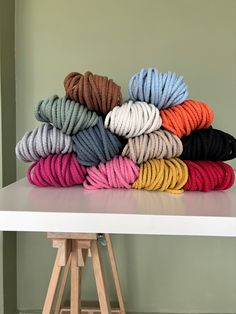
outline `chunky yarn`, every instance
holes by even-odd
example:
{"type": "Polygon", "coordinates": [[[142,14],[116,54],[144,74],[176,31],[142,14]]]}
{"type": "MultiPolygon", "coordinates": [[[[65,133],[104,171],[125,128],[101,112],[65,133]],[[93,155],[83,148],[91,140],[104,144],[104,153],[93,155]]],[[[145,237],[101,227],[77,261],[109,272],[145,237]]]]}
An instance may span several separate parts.
{"type": "Polygon", "coordinates": [[[203,129],[192,132],[191,134],[182,138],[183,148],[183,152],[180,157],[181,159],[198,160],[220,160],[224,161],[234,159],[236,156],[236,139],[231,135],[220,130],[209,128],[207,129],[203,129]]]}
{"type": "Polygon", "coordinates": [[[97,123],[98,115],[94,112],[90,111],[82,105],[76,102],[65,97],[60,98],[56,95],[51,97],[44,100],[39,101],[35,109],[35,115],[36,119],[42,122],[46,122],[50,123],[67,135],[76,134],[80,130],[93,126],[97,123]]]}
{"type": "Polygon", "coordinates": [[[185,135],[189,135],[193,130],[197,129],[201,129],[210,127],[214,117],[213,111],[207,104],[193,100],[188,100],[183,103],[179,105],[160,111],[162,119],[162,127],[167,130],[175,134],[180,138],[185,135]]]}
{"type": "Polygon", "coordinates": [[[188,180],[184,188],[185,191],[202,191],[206,192],[210,190],[223,190],[228,189],[233,186],[235,178],[234,171],[231,166],[221,161],[215,161],[217,162],[209,161],[194,161],[186,160],[185,162],[188,168],[189,175],[188,180]]]}
{"type": "Polygon", "coordinates": [[[139,174],[139,167],[126,157],[116,156],[111,160],[105,163],[101,163],[97,166],[94,166],[86,169],[88,174],[83,184],[86,189],[94,190],[95,189],[123,188],[130,189],[133,183],[137,178],[139,174]]]}
{"type": "Polygon", "coordinates": [[[85,178],[86,171],[85,167],[79,165],[74,152],[69,154],[65,154],[49,155],[46,159],[42,158],[37,162],[33,163],[29,168],[27,174],[28,179],[31,184],[44,187],[45,186],[68,187],[70,186],[82,184],[85,178]]]}
{"type": "Polygon", "coordinates": [[[106,115],[104,124],[106,128],[109,128],[111,132],[127,138],[138,136],[145,133],[150,133],[160,128],[162,123],[159,110],[152,104],[148,104],[144,102],[134,102],[131,100],[118,107],[116,107],[106,115]]]}
{"type": "Polygon", "coordinates": [[[114,156],[119,154],[122,148],[122,145],[118,138],[108,130],[104,129],[103,121],[101,117],[99,117],[98,122],[95,126],[79,132],[72,137],[74,144],[74,150],[77,154],[77,158],[80,164],[87,166],[91,166],[99,164],[101,162],[105,163],[113,158],[114,156]]]}
{"type": "Polygon", "coordinates": [[[63,133],[58,129],[48,124],[45,123],[30,131],[26,132],[22,139],[17,143],[15,150],[17,158],[22,161],[27,162],[34,161],[38,161],[42,157],[44,158],[51,154],[59,154],[59,153],[63,154],[72,152],[73,145],[71,137],[63,133]]]}
{"type": "Polygon", "coordinates": [[[188,169],[185,163],[179,159],[171,158],[173,159],[159,159],[161,160],[153,159],[148,161],[140,165],[140,173],[138,179],[133,183],[133,188],[138,189],[154,190],[165,191],[170,192],[175,194],[179,194],[183,192],[183,188],[187,181],[188,175],[188,169]]]}
{"type": "Polygon", "coordinates": [[[110,79],[105,76],[95,75],[88,71],[83,75],[77,72],[73,72],[67,75],[64,81],[66,96],[88,107],[89,110],[93,110],[105,114],[111,110],[116,106],[122,104],[122,96],[120,87],[110,79]]]}
{"type": "Polygon", "coordinates": [[[180,156],[183,150],[182,142],[177,136],[165,130],[159,130],[153,132],[149,134],[144,134],[133,138],[129,138],[127,144],[124,148],[122,152],[122,156],[126,156],[130,158],[134,162],[138,164],[146,161],[150,159],[161,159],[165,158],[169,159],[171,158],[180,156]]]}
{"type": "Polygon", "coordinates": [[[186,100],[188,96],[188,88],[184,81],[182,76],[177,76],[176,73],[169,72],[163,73],[159,72],[156,68],[151,68],[147,69],[142,69],[131,78],[129,84],[129,95],[132,100],[144,101],[148,103],[152,103],[160,109],[179,104],[186,100]]]}

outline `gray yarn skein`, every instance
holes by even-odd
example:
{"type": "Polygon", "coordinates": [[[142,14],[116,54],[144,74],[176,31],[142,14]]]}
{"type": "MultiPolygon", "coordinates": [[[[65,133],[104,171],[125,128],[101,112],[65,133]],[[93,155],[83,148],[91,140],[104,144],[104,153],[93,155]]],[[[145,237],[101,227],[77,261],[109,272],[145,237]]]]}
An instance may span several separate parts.
{"type": "Polygon", "coordinates": [[[98,115],[94,112],[90,111],[84,106],[76,102],[65,97],[60,98],[56,95],[54,95],[49,98],[42,100],[38,102],[35,108],[35,115],[36,119],[42,122],[47,122],[53,125],[58,128],[64,133],[68,135],[75,134],[80,130],[93,126],[97,123],[98,115]]]}
{"type": "Polygon", "coordinates": [[[97,165],[101,162],[105,163],[113,158],[114,156],[119,154],[122,148],[122,144],[116,136],[108,130],[104,128],[104,125],[101,117],[99,117],[98,122],[95,126],[79,132],[75,135],[71,137],[74,143],[73,148],[77,155],[77,159],[80,164],[86,166],[92,166],[97,165]]]}
{"type": "Polygon", "coordinates": [[[43,157],[44,158],[51,154],[59,154],[59,153],[63,154],[72,152],[73,146],[72,138],[68,135],[64,134],[58,129],[49,124],[45,123],[30,131],[26,132],[22,138],[17,144],[15,150],[16,155],[18,159],[25,162],[36,161],[43,157]]]}

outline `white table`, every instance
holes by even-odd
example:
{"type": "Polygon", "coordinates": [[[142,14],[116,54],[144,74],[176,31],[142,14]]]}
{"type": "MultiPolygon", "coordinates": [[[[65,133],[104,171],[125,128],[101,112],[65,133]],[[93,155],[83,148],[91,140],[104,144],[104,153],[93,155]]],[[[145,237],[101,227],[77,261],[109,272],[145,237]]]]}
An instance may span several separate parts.
{"type": "Polygon", "coordinates": [[[187,192],[181,195],[174,195],[162,192],[131,190],[104,190],[88,191],[80,187],[62,188],[40,188],[32,186],[24,179],[0,190],[0,231],[29,231],[52,232],[53,244],[58,250],[42,313],[47,314],[51,313],[53,303],[62,267],[65,269],[56,304],[56,314],[61,308],[61,303],[69,268],[71,266],[71,305],[69,310],[61,310],[60,313],[76,314],[80,313],[125,314],[125,308],[122,295],[109,233],[134,234],[174,235],[201,236],[221,236],[232,237],[236,236],[236,188],[226,191],[210,192],[206,193],[200,192],[187,192]],[[84,265],[89,249],[92,258],[100,306],[100,311],[96,309],[81,309],[80,298],[81,270],[84,265]],[[102,263],[97,242],[97,233],[106,233],[108,249],[120,308],[111,310],[103,273],[102,263]]]}
{"type": "Polygon", "coordinates": [[[215,191],[206,193],[200,192],[187,192],[181,195],[173,195],[169,193],[139,190],[104,190],[88,191],[80,187],[64,188],[40,188],[31,186],[25,178],[0,190],[0,230],[7,231],[30,231],[53,232],[117,233],[124,234],[140,234],[206,236],[225,236],[232,237],[236,236],[236,188],[226,191],[215,191]]]}

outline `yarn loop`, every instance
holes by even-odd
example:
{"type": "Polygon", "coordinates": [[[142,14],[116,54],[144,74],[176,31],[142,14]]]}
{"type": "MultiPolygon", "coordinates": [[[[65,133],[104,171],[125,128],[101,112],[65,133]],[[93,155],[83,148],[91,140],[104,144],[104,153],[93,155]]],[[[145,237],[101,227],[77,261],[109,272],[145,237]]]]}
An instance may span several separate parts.
{"type": "Polygon", "coordinates": [[[129,95],[132,100],[137,101],[135,100],[143,101],[154,104],[159,109],[163,109],[175,105],[179,104],[186,100],[188,96],[188,88],[184,81],[182,76],[177,76],[176,73],[169,72],[163,73],[159,72],[156,68],[151,68],[147,69],[140,69],[142,70],[131,77],[129,84],[129,95]]]}
{"type": "Polygon", "coordinates": [[[215,161],[217,162],[209,161],[193,161],[187,160],[183,162],[185,162],[188,168],[189,175],[188,180],[184,188],[185,191],[202,191],[206,192],[210,190],[223,190],[228,189],[233,186],[235,179],[234,171],[231,166],[221,161],[215,161]]]}
{"type": "Polygon", "coordinates": [[[162,121],[159,110],[152,104],[148,104],[144,102],[134,102],[131,100],[119,107],[117,106],[110,112],[106,116],[104,124],[105,128],[109,128],[111,132],[127,138],[134,137],[138,136],[145,133],[147,134],[159,129],[161,127],[162,121]]]}
{"type": "Polygon", "coordinates": [[[45,123],[30,131],[26,132],[22,138],[17,144],[15,150],[17,158],[22,161],[27,162],[34,161],[38,161],[41,157],[45,158],[50,154],[59,154],[59,153],[63,154],[72,152],[73,145],[71,137],[62,133],[60,130],[50,125],[50,124],[45,123]]]}
{"type": "Polygon", "coordinates": [[[133,138],[129,138],[127,144],[124,148],[122,152],[122,156],[126,156],[130,158],[134,162],[138,164],[146,161],[150,159],[161,159],[166,158],[170,159],[171,158],[180,156],[183,150],[182,142],[177,136],[165,130],[159,130],[153,132],[149,134],[144,134],[133,138]]]}
{"type": "Polygon", "coordinates": [[[109,79],[105,76],[95,75],[88,71],[83,75],[77,72],[73,72],[67,75],[64,80],[64,85],[66,93],[66,96],[80,103],[85,106],[87,106],[89,110],[93,110],[105,114],[111,110],[116,106],[122,104],[122,96],[120,88],[112,79],[109,79]]]}
{"type": "Polygon", "coordinates": [[[236,156],[236,139],[231,135],[220,130],[209,128],[207,129],[204,129],[195,131],[191,133],[191,134],[187,136],[182,138],[183,148],[183,152],[180,157],[181,159],[198,160],[220,160],[225,161],[234,159],[236,156]]]}
{"type": "Polygon", "coordinates": [[[75,134],[80,130],[96,125],[98,117],[96,113],[88,110],[87,108],[75,101],[68,99],[65,97],[59,98],[56,94],[44,100],[39,101],[35,109],[35,115],[36,119],[42,122],[47,122],[53,125],[64,133],[68,135],[75,134]]]}
{"type": "Polygon", "coordinates": [[[94,166],[86,169],[88,174],[84,182],[83,186],[87,189],[93,190],[94,189],[98,189],[107,188],[105,189],[114,188],[123,188],[130,189],[133,183],[139,175],[139,167],[126,157],[116,156],[111,160],[105,163],[101,163],[97,166],[94,166]]]}
{"type": "Polygon", "coordinates": [[[82,184],[85,178],[86,171],[85,167],[79,165],[74,153],[70,153],[66,154],[49,155],[46,159],[42,158],[37,162],[33,163],[29,168],[27,174],[28,179],[31,184],[43,187],[47,186],[66,187],[82,184]]]}
{"type": "Polygon", "coordinates": [[[160,111],[162,119],[162,127],[167,130],[175,134],[180,138],[185,135],[189,135],[193,130],[198,129],[209,128],[213,120],[214,116],[213,111],[207,104],[193,100],[188,100],[183,103],[179,105],[166,109],[160,111]]]}
{"type": "Polygon", "coordinates": [[[137,189],[156,190],[170,192],[175,194],[179,194],[183,192],[183,187],[187,181],[188,175],[188,168],[184,162],[177,158],[173,158],[169,159],[159,159],[161,160],[153,159],[148,161],[140,165],[140,173],[138,179],[133,183],[133,188],[137,189]]]}
{"type": "Polygon", "coordinates": [[[118,138],[108,130],[104,128],[103,122],[101,117],[99,117],[98,122],[95,126],[79,132],[72,137],[74,143],[73,148],[77,155],[77,158],[80,164],[87,166],[91,166],[99,164],[101,162],[105,163],[105,162],[110,160],[116,155],[118,155],[122,147],[122,145],[118,138]]]}

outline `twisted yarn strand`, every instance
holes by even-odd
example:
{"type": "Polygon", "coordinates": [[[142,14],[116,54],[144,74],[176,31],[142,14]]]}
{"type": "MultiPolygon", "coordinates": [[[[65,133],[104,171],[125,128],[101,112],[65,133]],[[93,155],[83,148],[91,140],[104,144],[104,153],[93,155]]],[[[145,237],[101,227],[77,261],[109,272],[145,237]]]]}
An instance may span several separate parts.
{"type": "Polygon", "coordinates": [[[133,183],[133,188],[137,189],[156,190],[170,192],[175,194],[179,194],[183,192],[183,188],[187,181],[188,177],[188,168],[184,162],[177,158],[173,158],[169,159],[159,159],[161,160],[154,159],[150,160],[140,165],[140,173],[138,179],[133,183]]]}
{"type": "Polygon", "coordinates": [[[98,117],[96,113],[88,110],[87,108],[75,101],[68,99],[65,97],[59,98],[56,94],[44,100],[39,101],[35,109],[35,115],[36,119],[42,122],[47,122],[53,125],[64,133],[68,135],[75,134],[80,130],[96,125],[98,117]]]}
{"type": "Polygon", "coordinates": [[[213,111],[207,104],[193,100],[187,100],[181,104],[167,109],[161,110],[160,114],[162,118],[162,127],[167,130],[175,134],[180,138],[185,135],[189,135],[193,130],[198,129],[209,128],[213,120],[214,116],[213,111]]]}
{"type": "Polygon", "coordinates": [[[122,149],[122,145],[118,138],[108,130],[104,128],[103,122],[101,117],[99,117],[98,122],[95,126],[79,132],[72,137],[74,143],[73,148],[77,155],[78,160],[80,164],[87,166],[91,166],[99,164],[101,162],[105,163],[107,161],[111,160],[114,156],[119,154],[120,150],[122,149]]]}
{"type": "Polygon", "coordinates": [[[122,152],[122,156],[126,156],[136,163],[139,164],[146,161],[150,159],[161,159],[165,158],[169,159],[171,158],[180,156],[182,154],[183,148],[181,140],[175,135],[165,130],[159,130],[153,132],[149,134],[144,134],[133,138],[129,138],[127,143],[122,152]]]}
{"type": "Polygon", "coordinates": [[[59,154],[59,153],[63,154],[72,152],[73,145],[71,137],[62,133],[60,130],[48,124],[45,123],[30,131],[26,132],[22,138],[17,144],[15,150],[17,158],[22,161],[27,162],[34,161],[38,161],[42,157],[44,158],[51,154],[59,154]]]}
{"type": "Polygon", "coordinates": [[[46,159],[42,158],[37,162],[33,163],[29,168],[27,172],[27,177],[30,183],[34,185],[43,187],[47,186],[66,187],[82,184],[85,178],[86,168],[78,164],[78,162],[74,153],[68,153],[70,154],[65,154],[49,155],[46,159]]]}
{"type": "Polygon", "coordinates": [[[77,72],[73,72],[67,75],[64,80],[64,85],[66,93],[66,96],[80,103],[85,106],[87,106],[89,110],[93,110],[105,114],[111,110],[116,106],[122,104],[122,96],[120,88],[112,79],[109,79],[105,76],[95,75],[88,71],[83,75],[77,72]]]}
{"type": "Polygon", "coordinates": [[[111,160],[105,163],[101,163],[97,166],[94,166],[86,169],[88,174],[83,184],[84,188],[92,190],[106,188],[106,189],[113,188],[123,188],[130,189],[133,183],[139,175],[139,167],[126,157],[116,156],[111,160]]]}
{"type": "Polygon", "coordinates": [[[198,160],[220,160],[225,161],[234,159],[236,156],[236,139],[231,135],[220,130],[215,129],[211,128],[205,129],[197,130],[193,132],[189,135],[182,138],[183,148],[183,152],[180,157],[181,159],[198,160]]]}
{"type": "Polygon", "coordinates": [[[169,72],[163,73],[159,72],[156,68],[150,68],[148,69],[141,69],[141,71],[132,76],[129,82],[129,95],[132,100],[137,101],[135,100],[143,101],[154,104],[159,109],[164,109],[170,106],[176,105],[181,103],[187,99],[188,95],[188,88],[184,81],[182,76],[177,76],[176,73],[169,72]]]}
{"type": "Polygon", "coordinates": [[[202,191],[206,192],[210,190],[223,190],[228,189],[233,186],[235,180],[235,176],[234,171],[231,166],[221,161],[215,161],[217,162],[209,161],[196,161],[184,160],[188,168],[189,175],[188,180],[184,188],[185,191],[202,191]]]}
{"type": "Polygon", "coordinates": [[[147,134],[159,129],[161,127],[162,121],[159,110],[152,104],[148,104],[144,102],[134,102],[131,100],[118,107],[116,107],[106,115],[104,124],[106,128],[110,129],[110,131],[121,136],[128,138],[138,136],[145,133],[147,134]]]}

